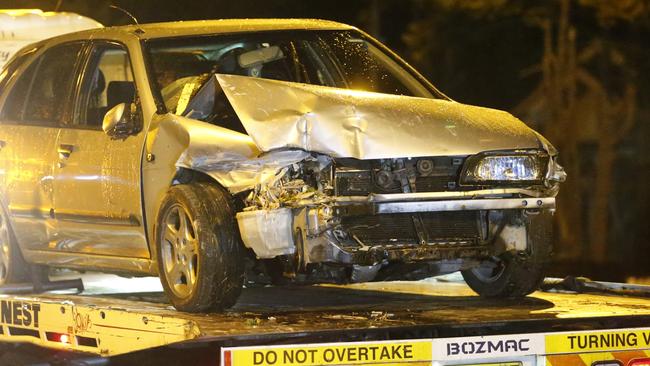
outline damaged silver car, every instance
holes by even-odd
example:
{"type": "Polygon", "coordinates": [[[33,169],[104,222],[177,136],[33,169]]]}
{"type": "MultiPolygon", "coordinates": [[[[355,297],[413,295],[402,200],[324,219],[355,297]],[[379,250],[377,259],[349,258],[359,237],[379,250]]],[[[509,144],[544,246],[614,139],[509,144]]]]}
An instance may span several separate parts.
{"type": "Polygon", "coordinates": [[[471,288],[488,297],[521,297],[537,289],[552,250],[552,217],[559,185],[565,178],[554,148],[543,137],[506,112],[452,102],[390,50],[356,28],[333,22],[310,20],[221,20],[140,25],[84,31],[47,40],[21,50],[0,75],[0,282],[16,282],[48,266],[139,275],[158,275],[175,308],[193,312],[224,309],[234,304],[246,280],[285,283],[353,282],[421,278],[460,270],[471,288]]]}

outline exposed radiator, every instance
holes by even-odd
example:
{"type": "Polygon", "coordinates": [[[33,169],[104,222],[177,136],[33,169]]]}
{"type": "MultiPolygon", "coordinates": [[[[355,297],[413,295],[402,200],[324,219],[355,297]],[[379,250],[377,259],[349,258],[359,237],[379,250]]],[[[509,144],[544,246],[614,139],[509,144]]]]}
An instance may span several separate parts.
{"type": "MultiPolygon", "coordinates": [[[[349,234],[365,244],[371,245],[410,244],[419,242],[414,223],[413,214],[385,214],[382,215],[352,216],[343,218],[342,226],[349,234]]],[[[479,211],[454,211],[452,212],[433,212],[419,214],[429,243],[436,244],[475,244],[480,237],[478,225],[479,211]]]]}

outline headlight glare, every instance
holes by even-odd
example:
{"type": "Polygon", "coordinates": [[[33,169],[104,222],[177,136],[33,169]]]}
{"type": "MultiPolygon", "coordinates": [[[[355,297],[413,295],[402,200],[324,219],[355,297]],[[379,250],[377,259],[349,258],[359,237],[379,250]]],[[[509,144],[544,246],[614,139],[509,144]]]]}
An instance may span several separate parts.
{"type": "Polygon", "coordinates": [[[473,182],[530,182],[542,180],[543,175],[543,165],[537,155],[513,155],[509,156],[499,155],[493,156],[484,156],[466,170],[466,181],[473,182]]]}

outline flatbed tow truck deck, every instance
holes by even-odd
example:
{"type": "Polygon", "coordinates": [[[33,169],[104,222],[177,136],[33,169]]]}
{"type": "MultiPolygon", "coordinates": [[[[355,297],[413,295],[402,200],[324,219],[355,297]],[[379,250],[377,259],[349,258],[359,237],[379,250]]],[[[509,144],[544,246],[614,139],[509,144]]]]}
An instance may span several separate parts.
{"type": "Polygon", "coordinates": [[[81,294],[0,295],[1,342],[25,342],[48,348],[74,352],[85,357],[102,356],[111,364],[136,360],[145,364],[159,364],[153,360],[160,358],[167,364],[215,364],[230,365],[257,364],[294,365],[333,364],[397,364],[402,361],[412,364],[466,365],[468,360],[511,362],[502,365],[589,365],[585,354],[605,359],[615,357],[640,358],[650,352],[650,301],[644,298],[612,295],[538,292],[524,299],[494,300],[479,298],[464,283],[431,280],[415,282],[382,282],[337,286],[331,285],[246,288],[236,306],[222,314],[188,314],[175,311],[156,287],[142,288],[147,279],[127,280],[90,275],[85,277],[86,291],[81,294]],[[370,357],[368,352],[377,352],[386,344],[402,346],[392,355],[402,359],[370,357]],[[334,360],[336,352],[326,353],[327,345],[340,349],[339,356],[351,351],[351,358],[334,360]],[[567,357],[581,357],[582,363],[566,362],[567,357]],[[273,359],[274,349],[285,359],[273,359]],[[314,355],[325,359],[315,360],[314,355]]]}

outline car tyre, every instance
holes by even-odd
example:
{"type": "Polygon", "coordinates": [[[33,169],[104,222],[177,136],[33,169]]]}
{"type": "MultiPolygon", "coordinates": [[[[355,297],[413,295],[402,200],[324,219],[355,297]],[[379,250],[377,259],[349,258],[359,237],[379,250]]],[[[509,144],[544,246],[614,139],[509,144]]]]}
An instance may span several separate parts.
{"type": "Polygon", "coordinates": [[[161,282],[167,295],[175,308],[181,311],[193,312],[220,311],[234,305],[241,292],[244,280],[244,252],[235,221],[235,211],[231,196],[219,186],[207,183],[192,183],[173,186],[168,192],[162,203],[156,226],[157,260],[161,282]]]}
{"type": "Polygon", "coordinates": [[[0,285],[8,284],[23,283],[29,282],[30,279],[28,266],[23,257],[13,232],[9,223],[9,218],[0,206],[0,285]]]}
{"type": "Polygon", "coordinates": [[[482,297],[495,298],[515,298],[525,296],[537,290],[544,280],[545,268],[552,255],[552,218],[550,214],[538,213],[528,218],[527,226],[528,246],[527,251],[517,252],[506,252],[497,257],[490,258],[477,267],[461,272],[468,286],[482,297]]]}

